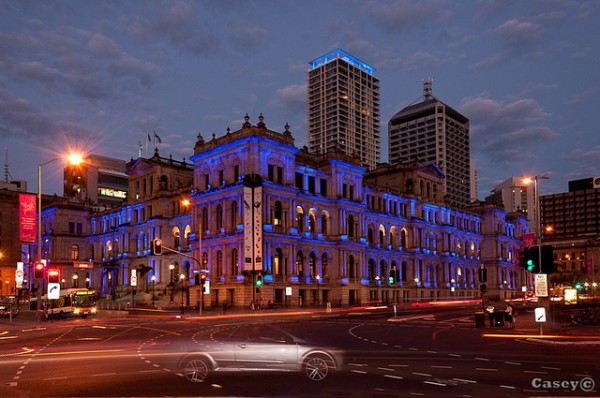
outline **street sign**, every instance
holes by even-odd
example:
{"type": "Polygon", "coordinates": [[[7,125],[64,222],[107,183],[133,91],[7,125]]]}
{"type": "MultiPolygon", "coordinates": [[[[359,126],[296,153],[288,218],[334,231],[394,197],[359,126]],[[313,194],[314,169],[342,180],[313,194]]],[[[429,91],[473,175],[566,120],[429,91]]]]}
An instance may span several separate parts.
{"type": "Polygon", "coordinates": [[[535,274],[535,281],[534,279],[535,287],[535,295],[538,297],[548,297],[548,289],[547,274],[543,274],[539,273],[540,274],[535,274]]]}
{"type": "Polygon", "coordinates": [[[131,275],[130,282],[132,287],[135,286],[137,286],[137,270],[133,269],[131,271],[131,275]]]}
{"type": "Polygon", "coordinates": [[[546,322],[546,311],[545,307],[538,307],[536,308],[535,309],[535,318],[536,322],[546,322]]]}
{"type": "Polygon", "coordinates": [[[293,287],[289,286],[285,288],[286,296],[292,296],[292,288],[293,287]]]}
{"type": "Polygon", "coordinates": [[[49,283],[48,286],[48,299],[59,299],[60,297],[60,284],[58,283],[49,283]]]}

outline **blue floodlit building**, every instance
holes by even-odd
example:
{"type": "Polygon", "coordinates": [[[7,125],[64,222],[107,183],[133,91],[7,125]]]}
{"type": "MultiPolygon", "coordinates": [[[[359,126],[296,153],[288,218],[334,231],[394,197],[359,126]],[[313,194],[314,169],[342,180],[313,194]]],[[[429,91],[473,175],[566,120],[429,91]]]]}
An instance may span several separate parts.
{"type": "Polygon", "coordinates": [[[117,298],[136,293],[136,302],[155,299],[163,305],[218,306],[248,306],[252,301],[293,307],[331,304],[337,307],[379,302],[387,303],[420,300],[480,297],[480,268],[486,269],[488,295],[504,298],[518,295],[529,282],[526,273],[514,264],[526,227],[526,219],[517,214],[508,214],[492,205],[457,210],[445,204],[442,191],[445,175],[435,163],[384,164],[369,172],[355,158],[338,149],[322,155],[297,148],[287,124],[282,134],[267,128],[261,114],[255,126],[247,115],[241,129],[206,141],[199,135],[189,162],[160,157],[157,150],[152,158],[139,158],[128,162],[129,189],[127,201],[121,208],[100,211],[91,207],[54,206],[44,209],[45,257],[61,269],[64,287],[85,283],[106,297],[117,298]],[[152,242],[156,238],[163,239],[163,256],[152,255],[152,242]],[[86,224],[70,232],[67,217],[86,224]],[[202,272],[207,275],[204,287],[196,285],[202,272]],[[83,261],[85,269],[72,266],[83,261]]]}

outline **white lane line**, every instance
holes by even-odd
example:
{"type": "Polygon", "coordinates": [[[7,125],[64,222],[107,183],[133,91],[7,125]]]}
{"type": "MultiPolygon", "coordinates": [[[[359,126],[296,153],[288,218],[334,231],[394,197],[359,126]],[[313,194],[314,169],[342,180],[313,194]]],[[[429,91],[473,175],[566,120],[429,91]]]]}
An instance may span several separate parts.
{"type": "Polygon", "coordinates": [[[498,369],[496,368],[476,368],[476,370],[483,371],[498,371],[498,369]]]}
{"type": "Polygon", "coordinates": [[[413,372],[411,373],[414,375],[427,377],[431,377],[432,375],[427,373],[413,372]]]}
{"type": "Polygon", "coordinates": [[[385,375],[383,376],[388,378],[401,380],[404,378],[401,376],[394,375],[384,374],[385,375]]]}
{"type": "Polygon", "coordinates": [[[504,385],[500,385],[499,387],[507,389],[516,389],[516,387],[512,386],[504,385]]]}
{"type": "Polygon", "coordinates": [[[477,381],[473,380],[458,378],[455,378],[451,379],[460,382],[466,383],[477,384],[477,381]]]}

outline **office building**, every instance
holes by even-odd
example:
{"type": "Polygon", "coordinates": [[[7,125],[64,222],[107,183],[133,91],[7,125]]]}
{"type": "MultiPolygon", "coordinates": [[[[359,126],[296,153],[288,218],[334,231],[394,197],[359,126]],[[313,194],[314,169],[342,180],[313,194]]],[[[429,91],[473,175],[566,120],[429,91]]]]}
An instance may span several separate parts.
{"type": "Polygon", "coordinates": [[[446,200],[449,205],[459,207],[466,207],[470,204],[472,195],[471,188],[469,120],[454,109],[444,103],[432,94],[432,79],[425,79],[422,101],[408,106],[395,114],[388,123],[389,149],[389,160],[391,164],[407,162],[435,162],[445,174],[446,178],[443,191],[446,200]]]}
{"type": "Polygon", "coordinates": [[[125,200],[127,196],[128,184],[128,179],[126,173],[126,162],[122,160],[98,155],[88,155],[82,163],[78,165],[68,165],[64,170],[64,197],[86,201],[92,204],[104,207],[113,207],[120,206],[125,200]]]}
{"type": "Polygon", "coordinates": [[[380,158],[380,100],[379,81],[374,75],[374,68],[339,49],[322,56],[311,62],[308,74],[308,148],[311,153],[322,154],[339,150],[360,160],[360,165],[369,170],[374,170],[380,158]]]}

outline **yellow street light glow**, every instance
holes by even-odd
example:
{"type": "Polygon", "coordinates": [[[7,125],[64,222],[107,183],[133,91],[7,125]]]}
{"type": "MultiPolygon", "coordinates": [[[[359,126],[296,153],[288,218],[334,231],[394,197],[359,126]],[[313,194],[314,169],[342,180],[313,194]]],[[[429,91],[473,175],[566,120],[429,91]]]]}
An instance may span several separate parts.
{"type": "Polygon", "coordinates": [[[69,163],[73,165],[78,165],[83,162],[83,158],[80,154],[76,153],[73,153],[67,156],[67,158],[69,163]]]}

